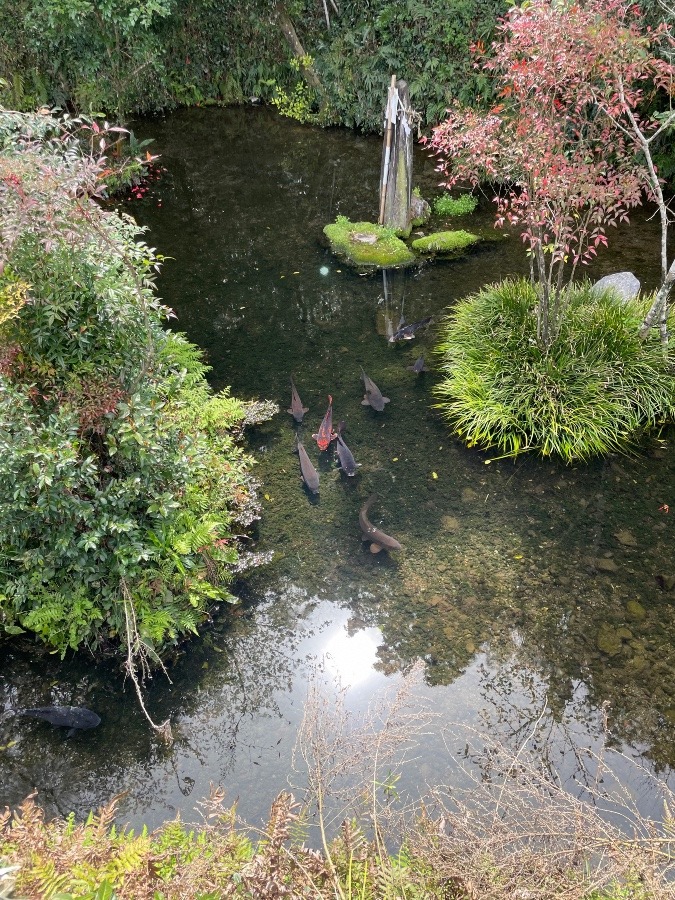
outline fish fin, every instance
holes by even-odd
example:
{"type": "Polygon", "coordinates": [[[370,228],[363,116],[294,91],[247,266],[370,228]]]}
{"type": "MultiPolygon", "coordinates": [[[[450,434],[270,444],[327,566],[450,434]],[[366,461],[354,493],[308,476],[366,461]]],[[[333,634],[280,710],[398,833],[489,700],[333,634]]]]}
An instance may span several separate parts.
{"type": "Polygon", "coordinates": [[[385,404],[390,402],[390,398],[386,397],[383,396],[382,399],[385,404]]]}
{"type": "Polygon", "coordinates": [[[361,401],[361,405],[366,406],[366,405],[370,406],[370,399],[369,401],[368,397],[363,397],[365,398],[361,401]]]}
{"type": "Polygon", "coordinates": [[[311,436],[313,440],[318,441],[319,437],[319,436],[318,432],[317,434],[312,434],[311,436]]]}
{"type": "Polygon", "coordinates": [[[307,413],[309,410],[309,408],[304,408],[303,406],[302,410],[303,414],[307,413]]]}
{"type": "Polygon", "coordinates": [[[370,551],[372,554],[376,554],[380,552],[383,548],[378,544],[374,543],[371,543],[370,547],[370,551]]]}
{"type": "Polygon", "coordinates": [[[372,541],[372,539],[371,535],[364,532],[363,531],[361,538],[362,541],[372,541]]]}

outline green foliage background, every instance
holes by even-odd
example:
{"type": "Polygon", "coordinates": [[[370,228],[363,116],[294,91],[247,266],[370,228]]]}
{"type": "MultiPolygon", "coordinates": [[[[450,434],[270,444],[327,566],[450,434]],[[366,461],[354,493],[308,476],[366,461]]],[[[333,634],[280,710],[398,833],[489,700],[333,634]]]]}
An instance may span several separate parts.
{"type": "MultiPolygon", "coordinates": [[[[83,112],[106,112],[122,121],[131,114],[152,112],[181,105],[242,102],[254,96],[270,102],[279,88],[291,95],[299,81],[291,52],[276,21],[274,4],[264,0],[242,3],[221,0],[0,0],[0,76],[8,83],[0,97],[5,106],[27,110],[43,104],[71,105],[83,112]]],[[[497,16],[506,10],[506,0],[344,0],[327,30],[320,0],[290,0],[284,5],[325,88],[332,121],[379,131],[386,88],[393,72],[409,81],[412,101],[425,123],[437,122],[452,99],[472,103],[491,89],[485,75],[472,68],[469,51],[470,42],[490,39],[497,16]]]]}

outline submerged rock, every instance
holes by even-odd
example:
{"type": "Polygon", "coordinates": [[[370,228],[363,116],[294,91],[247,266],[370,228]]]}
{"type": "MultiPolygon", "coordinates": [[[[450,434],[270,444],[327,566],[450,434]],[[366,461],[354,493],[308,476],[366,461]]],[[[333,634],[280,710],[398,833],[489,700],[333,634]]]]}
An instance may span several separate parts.
{"type": "Polygon", "coordinates": [[[614,536],[621,545],[629,547],[634,547],[638,546],[638,542],[634,535],[627,529],[623,529],[616,531],[614,536]]]}
{"type": "Polygon", "coordinates": [[[630,621],[637,622],[642,622],[646,617],[646,609],[642,604],[635,600],[629,600],[626,605],[626,616],[630,621]]]}
{"type": "Polygon", "coordinates": [[[603,653],[611,657],[618,655],[623,650],[624,642],[629,640],[633,637],[632,633],[628,628],[622,627],[616,628],[607,623],[603,623],[599,628],[596,640],[596,647],[603,653]]]}
{"type": "Polygon", "coordinates": [[[460,522],[458,518],[453,516],[448,515],[444,515],[441,519],[441,525],[442,529],[446,531],[455,532],[459,530],[460,526],[460,522]]]}
{"type": "Polygon", "coordinates": [[[630,272],[620,272],[605,276],[597,281],[593,286],[593,292],[599,294],[611,289],[622,303],[628,302],[636,298],[640,290],[640,282],[634,274],[630,272]]]}

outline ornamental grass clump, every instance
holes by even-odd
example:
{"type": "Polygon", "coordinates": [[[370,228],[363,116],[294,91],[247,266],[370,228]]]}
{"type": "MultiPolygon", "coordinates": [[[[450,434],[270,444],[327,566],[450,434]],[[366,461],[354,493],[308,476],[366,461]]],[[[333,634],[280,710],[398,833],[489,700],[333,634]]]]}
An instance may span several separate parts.
{"type": "Polygon", "coordinates": [[[460,302],[446,318],[438,350],[444,377],[436,389],[439,410],[468,445],[496,449],[508,457],[532,450],[543,456],[557,456],[569,463],[633,447],[644,430],[672,419],[675,413],[675,384],[657,340],[641,342],[637,330],[647,307],[641,302],[620,303],[612,291],[598,296],[588,283],[569,289],[568,310],[556,338],[545,351],[537,342],[536,291],[527,280],[508,280],[488,287],[460,302]]]}

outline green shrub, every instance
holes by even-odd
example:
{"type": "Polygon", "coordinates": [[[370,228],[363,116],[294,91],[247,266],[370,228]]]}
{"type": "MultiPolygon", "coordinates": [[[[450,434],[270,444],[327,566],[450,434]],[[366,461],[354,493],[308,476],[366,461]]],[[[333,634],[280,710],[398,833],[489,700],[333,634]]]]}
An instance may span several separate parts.
{"type": "Polygon", "coordinates": [[[96,188],[91,160],[82,158],[80,142],[64,132],[59,140],[25,146],[0,113],[4,149],[0,156],[0,251],[6,262],[0,278],[0,633],[13,635],[29,630],[60,653],[79,648],[124,652],[131,619],[144,645],[159,653],[182,635],[193,634],[217,601],[233,600],[227,589],[237,554],[232,519],[254,499],[248,460],[234,442],[245,412],[241,404],[224,393],[212,395],[198,349],[162,326],[169,313],[154,294],[153,275],[161,260],[138,237],[138,227],[130,220],[102,210],[83,193],[96,188]]]}
{"type": "Polygon", "coordinates": [[[449,217],[456,217],[472,213],[476,208],[478,204],[478,198],[471,194],[463,194],[456,198],[446,194],[435,199],[433,205],[434,211],[437,215],[449,217]]]}
{"type": "Polygon", "coordinates": [[[625,451],[634,445],[643,430],[675,416],[675,385],[657,340],[639,341],[638,329],[646,308],[642,302],[619,303],[611,293],[596,297],[587,283],[572,289],[567,315],[554,342],[545,354],[537,345],[535,309],[537,298],[533,287],[525,280],[507,280],[460,301],[447,317],[438,349],[444,378],[437,388],[438,408],[469,446],[498,449],[507,456],[529,451],[574,462],[613,451],[625,451]]]}

